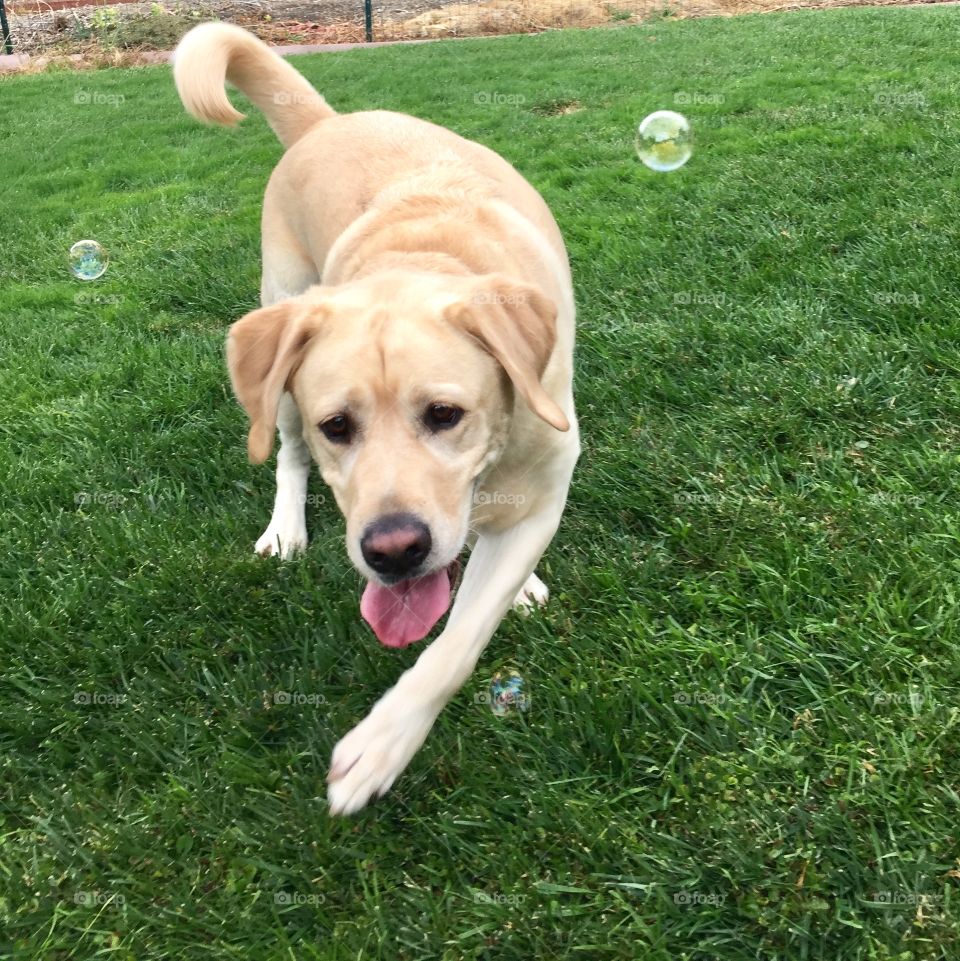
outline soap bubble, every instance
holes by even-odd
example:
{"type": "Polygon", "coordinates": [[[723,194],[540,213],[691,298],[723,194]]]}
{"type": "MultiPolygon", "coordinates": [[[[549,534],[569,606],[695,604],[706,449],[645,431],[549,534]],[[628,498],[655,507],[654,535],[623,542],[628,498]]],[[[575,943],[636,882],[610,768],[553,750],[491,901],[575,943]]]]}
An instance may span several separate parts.
{"type": "Polygon", "coordinates": [[[688,161],[693,151],[693,134],[691,126],[684,116],[673,111],[661,110],[650,114],[639,125],[635,141],[638,156],[647,167],[658,172],[669,172],[678,169],[688,161]]]}
{"type": "Polygon", "coordinates": [[[530,698],[523,690],[524,682],[521,676],[515,673],[504,675],[497,673],[491,681],[489,702],[494,715],[502,717],[511,712],[517,710],[524,711],[528,709],[530,698]]]}
{"type": "Polygon", "coordinates": [[[109,261],[108,253],[99,243],[93,240],[80,240],[71,246],[68,257],[71,270],[78,279],[88,281],[97,279],[103,275],[107,269],[109,261]]]}

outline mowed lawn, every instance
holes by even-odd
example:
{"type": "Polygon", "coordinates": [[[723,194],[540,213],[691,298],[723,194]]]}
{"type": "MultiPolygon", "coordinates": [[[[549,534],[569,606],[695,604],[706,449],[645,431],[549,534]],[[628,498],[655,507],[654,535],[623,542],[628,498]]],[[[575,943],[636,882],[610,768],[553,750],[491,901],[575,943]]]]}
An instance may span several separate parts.
{"type": "Polygon", "coordinates": [[[259,114],[232,131],[202,127],[183,114],[167,68],[42,75],[3,80],[0,366],[0,956],[18,960],[606,959],[673,961],[960,958],[958,682],[960,395],[960,13],[937,10],[857,10],[709,20],[299,57],[294,62],[340,110],[387,107],[431,119],[503,152],[547,197],[569,242],[579,303],[578,395],[584,450],[563,525],[540,570],[554,594],[542,615],[507,618],[470,680],[387,798],[350,820],[327,816],[324,779],[331,748],[424,648],[386,651],[359,619],[360,578],[346,560],[341,517],[316,476],[307,555],[284,565],[251,554],[273,502],[272,467],[246,463],[246,419],[232,397],[221,351],[227,325],[258,303],[260,195],[281,149],[259,114]],[[632,141],[637,122],[656,108],[680,109],[694,124],[698,149],[682,171],[655,175],[637,162],[632,141]],[[522,674],[532,703],[525,714],[498,719],[483,701],[494,671],[522,674]],[[112,257],[105,277],[86,284],[70,276],[65,253],[80,238],[100,240],[112,257]]]}

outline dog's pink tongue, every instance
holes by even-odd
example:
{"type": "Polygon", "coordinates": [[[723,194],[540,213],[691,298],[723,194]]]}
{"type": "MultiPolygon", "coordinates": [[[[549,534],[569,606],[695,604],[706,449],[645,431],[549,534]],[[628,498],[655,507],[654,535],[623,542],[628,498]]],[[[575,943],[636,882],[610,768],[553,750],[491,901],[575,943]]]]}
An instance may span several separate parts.
{"type": "Polygon", "coordinates": [[[448,608],[450,603],[451,588],[448,570],[444,569],[423,577],[404,581],[388,587],[372,582],[368,583],[361,600],[361,614],[370,625],[383,645],[396,648],[404,647],[425,637],[448,608]]]}

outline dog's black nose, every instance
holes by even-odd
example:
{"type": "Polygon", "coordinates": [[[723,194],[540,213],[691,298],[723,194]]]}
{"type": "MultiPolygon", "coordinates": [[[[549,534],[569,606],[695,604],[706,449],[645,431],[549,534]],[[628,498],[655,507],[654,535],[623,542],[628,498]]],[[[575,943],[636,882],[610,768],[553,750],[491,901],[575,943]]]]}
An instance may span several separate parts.
{"type": "Polygon", "coordinates": [[[361,539],[361,552],[366,563],[376,572],[387,577],[402,578],[411,574],[427,558],[432,546],[432,538],[429,528],[414,515],[407,513],[397,513],[384,516],[368,526],[361,539]]]}

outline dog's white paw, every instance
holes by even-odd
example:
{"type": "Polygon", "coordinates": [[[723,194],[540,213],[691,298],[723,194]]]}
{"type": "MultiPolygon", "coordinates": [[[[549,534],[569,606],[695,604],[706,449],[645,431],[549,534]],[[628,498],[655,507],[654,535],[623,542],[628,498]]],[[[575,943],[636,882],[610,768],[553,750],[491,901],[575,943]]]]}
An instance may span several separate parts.
{"type": "Polygon", "coordinates": [[[350,815],[364,807],[372,797],[385,794],[425,740],[437,716],[436,710],[429,704],[413,703],[395,688],[382,697],[367,717],[338,742],[334,750],[328,780],[328,799],[332,815],[350,815]]]}
{"type": "Polygon", "coordinates": [[[549,599],[549,590],[534,572],[526,581],[513,602],[513,608],[523,614],[528,614],[536,607],[543,607],[549,599]]]}
{"type": "Polygon", "coordinates": [[[255,552],[263,557],[277,556],[284,560],[291,558],[306,549],[308,541],[306,525],[302,519],[298,520],[278,521],[275,517],[255,544],[255,552]]]}

